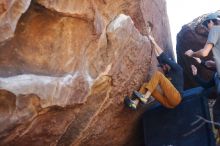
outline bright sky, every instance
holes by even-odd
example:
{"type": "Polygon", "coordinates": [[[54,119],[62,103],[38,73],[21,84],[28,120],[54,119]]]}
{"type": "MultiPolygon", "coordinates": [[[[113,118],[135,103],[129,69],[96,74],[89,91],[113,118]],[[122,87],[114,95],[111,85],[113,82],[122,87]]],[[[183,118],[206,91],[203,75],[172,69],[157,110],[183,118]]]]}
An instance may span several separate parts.
{"type": "Polygon", "coordinates": [[[190,22],[195,18],[196,18],[201,15],[219,10],[220,10],[220,0],[166,0],[167,4],[167,9],[169,20],[172,38],[173,45],[174,51],[176,47],[176,36],[179,31],[180,31],[182,26],[190,22]]]}

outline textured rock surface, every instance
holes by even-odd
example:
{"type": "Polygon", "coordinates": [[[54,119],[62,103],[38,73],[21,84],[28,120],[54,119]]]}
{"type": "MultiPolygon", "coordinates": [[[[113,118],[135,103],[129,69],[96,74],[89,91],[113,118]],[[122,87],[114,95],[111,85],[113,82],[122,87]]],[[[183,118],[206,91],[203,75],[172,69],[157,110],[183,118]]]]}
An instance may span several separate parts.
{"type": "Polygon", "coordinates": [[[138,126],[140,116],[144,108],[138,110],[138,112],[132,112],[125,108],[123,104],[123,96],[130,94],[135,89],[137,90],[146,79],[156,68],[157,61],[153,53],[148,38],[142,35],[144,26],[147,21],[151,21],[154,25],[153,34],[161,47],[166,49],[172,57],[172,46],[170,42],[170,36],[168,19],[166,13],[166,4],[164,0],[153,1],[149,0],[138,1],[128,0],[90,0],[86,1],[68,0],[50,1],[42,0],[38,0],[33,2],[28,10],[20,19],[13,38],[4,42],[0,43],[0,88],[7,89],[0,91],[2,103],[4,108],[1,109],[0,121],[3,125],[0,128],[0,145],[31,145],[35,146],[44,145],[94,145],[99,146],[106,145],[141,145],[141,131],[138,126]]]}
{"type": "Polygon", "coordinates": [[[13,36],[16,28],[17,23],[22,14],[26,11],[30,4],[31,0],[1,0],[0,3],[0,38],[0,42],[1,42],[13,36]]]}
{"type": "MultiPolygon", "coordinates": [[[[26,95],[20,95],[17,97],[12,93],[8,91],[1,89],[0,90],[0,102],[1,100],[0,107],[1,116],[0,123],[1,123],[0,128],[0,133],[2,134],[3,131],[6,131],[18,125],[23,123],[23,121],[28,120],[30,120],[37,115],[37,113],[41,110],[40,99],[37,95],[32,94],[26,95]]],[[[5,134],[1,135],[2,136],[5,134]]]]}
{"type": "MultiPolygon", "coordinates": [[[[194,51],[196,51],[203,48],[206,42],[208,34],[208,30],[201,24],[204,20],[207,15],[208,14],[205,14],[195,19],[191,22],[183,26],[177,36],[177,47],[176,45],[177,53],[177,59],[178,63],[184,68],[184,70],[185,88],[191,88],[196,85],[194,81],[193,80],[191,71],[190,64],[194,64],[197,66],[199,75],[203,78],[209,80],[212,74],[212,72],[197,64],[195,60],[187,57],[184,54],[185,51],[191,49],[194,51]]],[[[212,59],[212,54],[209,55],[209,56],[204,59],[212,59]]]]}

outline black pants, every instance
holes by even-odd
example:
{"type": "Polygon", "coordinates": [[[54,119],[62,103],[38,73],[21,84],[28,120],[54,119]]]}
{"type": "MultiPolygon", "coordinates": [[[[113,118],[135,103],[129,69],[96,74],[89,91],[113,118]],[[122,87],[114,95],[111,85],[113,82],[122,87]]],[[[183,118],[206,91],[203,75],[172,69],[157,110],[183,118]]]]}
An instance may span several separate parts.
{"type": "MultiPolygon", "coordinates": [[[[213,108],[213,114],[214,122],[216,122],[220,124],[220,99],[219,96],[216,100],[216,101],[213,108]]],[[[216,125],[214,126],[218,129],[220,129],[220,126],[216,125]]]]}
{"type": "MultiPolygon", "coordinates": [[[[216,102],[215,103],[213,107],[213,113],[214,121],[220,124],[220,79],[217,74],[216,72],[215,77],[215,83],[217,94],[216,102]]],[[[214,126],[218,129],[220,129],[220,126],[214,126]]]]}

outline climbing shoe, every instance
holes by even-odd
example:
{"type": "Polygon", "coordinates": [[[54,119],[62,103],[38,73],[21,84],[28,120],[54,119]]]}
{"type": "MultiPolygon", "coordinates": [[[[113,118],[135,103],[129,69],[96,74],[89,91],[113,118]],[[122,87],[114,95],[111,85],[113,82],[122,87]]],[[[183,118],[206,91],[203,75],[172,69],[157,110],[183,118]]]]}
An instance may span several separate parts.
{"type": "Polygon", "coordinates": [[[136,110],[137,108],[136,104],[127,96],[126,96],[124,100],[124,104],[129,108],[133,110],[136,110]]]}
{"type": "Polygon", "coordinates": [[[155,98],[151,95],[147,100],[148,105],[149,104],[155,101],[155,98]]]}
{"type": "Polygon", "coordinates": [[[146,104],[148,100],[149,99],[144,98],[144,95],[137,91],[133,91],[133,95],[131,95],[139,99],[142,103],[146,104]]]}

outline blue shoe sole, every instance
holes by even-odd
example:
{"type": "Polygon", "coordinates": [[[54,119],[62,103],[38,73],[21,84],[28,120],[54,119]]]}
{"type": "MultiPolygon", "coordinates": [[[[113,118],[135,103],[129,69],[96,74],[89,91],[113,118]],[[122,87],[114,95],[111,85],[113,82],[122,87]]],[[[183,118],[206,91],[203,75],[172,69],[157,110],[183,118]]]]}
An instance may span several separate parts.
{"type": "Polygon", "coordinates": [[[144,98],[144,96],[140,93],[137,91],[133,91],[133,96],[137,98],[144,98]]]}

